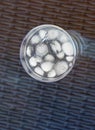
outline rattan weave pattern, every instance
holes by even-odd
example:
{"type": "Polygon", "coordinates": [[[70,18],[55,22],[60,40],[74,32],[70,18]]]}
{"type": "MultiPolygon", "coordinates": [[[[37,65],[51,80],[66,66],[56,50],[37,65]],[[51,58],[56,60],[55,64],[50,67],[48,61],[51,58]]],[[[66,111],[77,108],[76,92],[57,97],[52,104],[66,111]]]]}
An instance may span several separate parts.
{"type": "Polygon", "coordinates": [[[95,130],[95,57],[92,56],[95,54],[95,50],[94,45],[89,52],[92,57],[80,57],[77,62],[71,73],[64,79],[54,83],[45,83],[39,82],[33,79],[27,75],[21,65],[19,57],[19,51],[22,39],[29,30],[37,25],[50,23],[51,24],[55,24],[66,29],[70,29],[75,30],[79,32],[86,37],[95,38],[95,0],[34,0],[0,0],[0,130],[95,130]]]}

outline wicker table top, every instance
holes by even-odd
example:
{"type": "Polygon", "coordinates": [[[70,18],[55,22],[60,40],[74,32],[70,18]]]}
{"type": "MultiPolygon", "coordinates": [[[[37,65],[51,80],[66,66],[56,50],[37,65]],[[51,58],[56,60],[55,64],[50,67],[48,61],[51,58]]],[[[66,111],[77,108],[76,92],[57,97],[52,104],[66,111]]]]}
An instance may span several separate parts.
{"type": "MultiPolygon", "coordinates": [[[[22,39],[29,30],[34,27],[41,24],[54,24],[59,26],[65,29],[71,29],[75,30],[79,32],[86,37],[95,38],[95,0],[34,0],[2,0],[0,3],[0,130],[95,130],[95,58],[81,57],[79,62],[77,62],[71,73],[64,79],[58,82],[54,83],[45,83],[39,82],[35,80],[28,76],[22,67],[20,62],[19,55],[19,51],[22,39]]],[[[94,51],[89,53],[95,52],[95,47],[91,50],[94,51]]]]}

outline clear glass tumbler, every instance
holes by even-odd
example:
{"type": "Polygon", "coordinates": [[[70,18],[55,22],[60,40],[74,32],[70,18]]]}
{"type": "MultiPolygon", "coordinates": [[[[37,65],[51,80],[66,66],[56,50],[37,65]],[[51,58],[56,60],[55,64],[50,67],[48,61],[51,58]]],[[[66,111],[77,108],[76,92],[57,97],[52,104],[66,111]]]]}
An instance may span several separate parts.
{"type": "Polygon", "coordinates": [[[85,38],[84,38],[78,33],[76,31],[70,30],[65,31],[65,30],[57,26],[49,24],[44,24],[46,25],[41,25],[36,27],[29,31],[27,35],[24,38],[21,45],[20,52],[20,58],[22,65],[27,73],[32,77],[37,80],[44,82],[54,82],[59,80],[65,77],[72,69],[78,56],[81,55],[88,55],[85,53],[88,47],[89,49],[89,39],[85,38]]]}

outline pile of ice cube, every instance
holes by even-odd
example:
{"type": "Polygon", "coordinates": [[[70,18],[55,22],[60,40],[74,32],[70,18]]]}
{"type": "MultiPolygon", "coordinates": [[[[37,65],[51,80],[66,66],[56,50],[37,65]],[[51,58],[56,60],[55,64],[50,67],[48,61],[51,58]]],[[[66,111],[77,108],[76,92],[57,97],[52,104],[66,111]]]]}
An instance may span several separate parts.
{"type": "Polygon", "coordinates": [[[74,56],[74,47],[67,34],[61,30],[56,28],[51,27],[49,28],[43,28],[39,30],[35,31],[36,32],[32,35],[26,48],[26,53],[27,61],[33,72],[34,71],[36,74],[37,75],[42,76],[48,78],[54,78],[61,75],[65,73],[73,66],[74,56]]]}

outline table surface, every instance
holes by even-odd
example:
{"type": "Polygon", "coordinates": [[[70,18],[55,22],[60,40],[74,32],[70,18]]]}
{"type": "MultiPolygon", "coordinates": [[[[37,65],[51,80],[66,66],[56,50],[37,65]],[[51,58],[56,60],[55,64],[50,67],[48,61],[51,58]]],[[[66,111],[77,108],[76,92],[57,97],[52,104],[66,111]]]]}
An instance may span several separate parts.
{"type": "MultiPolygon", "coordinates": [[[[54,24],[59,26],[65,29],[75,30],[81,33],[84,37],[95,38],[95,0],[49,0],[23,0],[19,1],[15,0],[2,0],[0,3],[0,130],[95,130],[95,57],[91,57],[83,56],[78,61],[73,69],[67,77],[57,82],[53,83],[43,83],[35,80],[26,74],[20,63],[19,54],[20,45],[23,38],[29,30],[36,26],[43,24],[54,24]]],[[[93,47],[91,51],[90,50],[91,55],[95,53],[95,48],[93,47]]]]}

